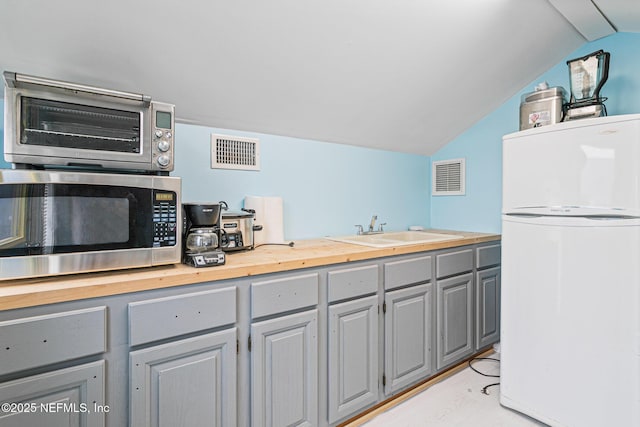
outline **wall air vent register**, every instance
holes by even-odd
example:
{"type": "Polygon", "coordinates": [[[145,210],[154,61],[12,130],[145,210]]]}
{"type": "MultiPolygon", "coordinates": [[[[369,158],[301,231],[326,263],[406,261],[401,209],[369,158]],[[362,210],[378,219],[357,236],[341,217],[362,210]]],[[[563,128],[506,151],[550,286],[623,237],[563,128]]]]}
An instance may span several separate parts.
{"type": "Polygon", "coordinates": [[[434,162],[432,162],[432,195],[436,196],[441,195],[465,195],[465,158],[434,162]]]}
{"type": "Polygon", "coordinates": [[[211,134],[211,168],[216,169],[255,170],[260,170],[260,152],[259,139],[255,138],[232,136],[216,134],[211,134]]]}

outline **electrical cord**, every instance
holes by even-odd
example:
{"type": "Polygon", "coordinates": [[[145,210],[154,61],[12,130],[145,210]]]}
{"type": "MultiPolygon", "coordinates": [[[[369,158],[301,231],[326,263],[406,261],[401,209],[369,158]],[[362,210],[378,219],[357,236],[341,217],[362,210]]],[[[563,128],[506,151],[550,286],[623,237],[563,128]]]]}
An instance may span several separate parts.
{"type": "MultiPolygon", "coordinates": [[[[260,246],[271,245],[278,245],[285,246],[294,247],[295,243],[292,241],[288,243],[265,243],[257,245],[254,246],[254,249],[260,247],[260,246]]],[[[239,251],[235,252],[228,252],[225,254],[230,255],[231,255],[235,253],[240,253],[243,251],[239,251]]]]}
{"type": "Polygon", "coordinates": [[[295,244],[292,240],[291,242],[285,243],[266,243],[260,244],[255,246],[255,248],[266,245],[277,245],[294,247],[295,244]]]}
{"type": "MultiPolygon", "coordinates": [[[[487,374],[482,372],[473,367],[472,362],[479,360],[491,360],[495,361],[500,362],[500,359],[485,357],[477,357],[469,360],[468,363],[470,369],[479,374],[483,376],[499,378],[501,375],[497,375],[487,374]]],[[[491,387],[496,386],[500,384],[499,382],[487,385],[481,389],[481,393],[488,395],[488,391],[487,390],[491,387]]]]}

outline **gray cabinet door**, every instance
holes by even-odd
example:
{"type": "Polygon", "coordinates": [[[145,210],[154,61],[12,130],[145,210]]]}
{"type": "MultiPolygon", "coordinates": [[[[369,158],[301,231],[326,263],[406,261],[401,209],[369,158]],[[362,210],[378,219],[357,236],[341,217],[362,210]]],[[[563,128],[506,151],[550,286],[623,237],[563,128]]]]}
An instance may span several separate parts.
{"type": "Polygon", "coordinates": [[[378,296],[372,296],[334,305],[329,307],[328,397],[329,401],[329,422],[333,423],[339,420],[355,414],[360,410],[377,401],[378,387],[378,296]]]}
{"type": "Polygon", "coordinates": [[[472,315],[473,305],[473,277],[472,273],[469,273],[437,281],[437,366],[438,370],[471,354],[474,348],[472,331],[473,319],[472,315]]]}
{"type": "Polygon", "coordinates": [[[432,337],[431,331],[433,322],[432,295],[432,284],[423,284],[399,290],[387,292],[385,296],[386,311],[385,316],[385,341],[384,345],[385,363],[385,393],[390,394],[428,376],[432,371],[431,355],[432,337]]]}
{"type": "Polygon", "coordinates": [[[104,360],[92,363],[46,373],[0,384],[0,401],[3,405],[3,409],[0,413],[0,426],[5,427],[104,427],[105,412],[109,409],[104,403],[104,360]],[[13,405],[5,409],[5,404],[13,405]]]}
{"type": "Polygon", "coordinates": [[[185,427],[218,426],[223,427],[236,425],[236,328],[223,331],[181,340],[136,351],[130,353],[130,425],[138,427],[167,427],[180,426],[185,427]]]}
{"type": "Polygon", "coordinates": [[[251,327],[251,426],[256,427],[309,426],[317,426],[318,401],[317,397],[318,375],[317,310],[312,310],[254,323],[251,327]]]}
{"type": "Polygon", "coordinates": [[[485,270],[476,273],[476,347],[477,350],[499,341],[500,335],[500,302],[501,282],[500,267],[496,267],[485,270]]]}

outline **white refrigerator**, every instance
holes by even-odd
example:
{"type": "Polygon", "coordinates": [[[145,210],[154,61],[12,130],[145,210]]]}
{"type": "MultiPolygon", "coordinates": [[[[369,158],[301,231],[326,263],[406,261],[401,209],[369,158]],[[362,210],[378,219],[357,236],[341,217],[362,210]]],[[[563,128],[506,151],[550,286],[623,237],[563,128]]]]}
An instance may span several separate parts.
{"type": "Polygon", "coordinates": [[[640,427],[640,115],[623,115],[566,122],[507,135],[503,139],[502,282],[501,376],[500,403],[555,427],[640,427]]]}

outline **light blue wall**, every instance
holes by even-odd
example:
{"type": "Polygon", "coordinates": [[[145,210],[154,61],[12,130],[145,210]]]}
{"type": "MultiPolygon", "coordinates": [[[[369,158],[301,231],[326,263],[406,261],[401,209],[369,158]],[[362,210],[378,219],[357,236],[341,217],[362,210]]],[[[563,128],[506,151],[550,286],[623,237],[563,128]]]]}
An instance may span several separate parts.
{"type": "MultiPolygon", "coordinates": [[[[399,230],[415,224],[429,226],[429,196],[430,162],[428,157],[284,137],[178,124],[176,131],[176,167],[172,175],[183,177],[183,201],[227,201],[233,210],[241,209],[245,195],[282,196],[284,201],[285,239],[315,238],[330,235],[354,234],[354,224],[367,224],[373,214],[377,214],[381,222],[386,222],[388,230],[399,230]],[[261,141],[262,167],[260,171],[210,170],[210,133],[256,137],[261,141]]],[[[0,154],[0,168],[11,168],[0,154]]],[[[0,113],[3,117],[3,103],[0,101],[0,113]]],[[[4,134],[0,131],[0,149],[4,134]]]]}
{"type": "Polygon", "coordinates": [[[501,232],[500,212],[501,208],[502,162],[502,136],[519,130],[519,108],[521,95],[532,91],[537,82],[548,81],[550,86],[561,86],[569,90],[569,75],[566,61],[588,54],[599,49],[610,52],[611,56],[608,80],[603,87],[601,95],[609,98],[605,103],[609,115],[640,113],[640,33],[617,33],[605,38],[586,44],[530,84],[470,129],[444,147],[432,156],[432,161],[465,157],[466,161],[466,196],[431,196],[431,227],[436,228],[496,232],[501,232]]]}
{"type": "Polygon", "coordinates": [[[183,200],[188,201],[227,201],[232,209],[241,209],[245,195],[270,196],[282,196],[284,203],[285,239],[313,238],[328,235],[354,234],[354,224],[367,224],[373,214],[377,214],[380,222],[387,222],[387,230],[401,230],[415,224],[429,226],[429,196],[430,162],[428,157],[278,136],[218,129],[189,125],[178,125],[176,131],[176,167],[174,175],[183,177],[183,200]],[[210,133],[255,137],[260,139],[262,167],[260,171],[241,171],[210,169],[210,133]]]}

